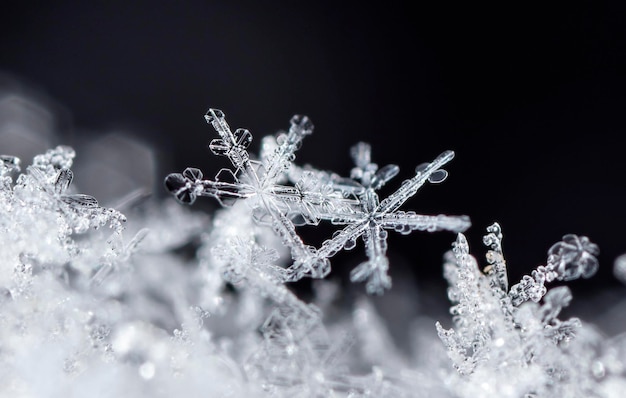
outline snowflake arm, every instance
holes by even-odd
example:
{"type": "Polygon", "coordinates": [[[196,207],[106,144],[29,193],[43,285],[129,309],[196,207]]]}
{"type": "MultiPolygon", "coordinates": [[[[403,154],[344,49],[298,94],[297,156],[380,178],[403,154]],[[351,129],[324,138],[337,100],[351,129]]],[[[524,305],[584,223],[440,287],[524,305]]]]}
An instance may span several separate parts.
{"type": "Polygon", "coordinates": [[[309,172],[305,172],[295,186],[297,193],[294,211],[304,217],[305,224],[316,225],[322,220],[331,220],[338,214],[354,214],[356,206],[360,204],[359,200],[355,197],[336,189],[332,182],[327,182],[318,178],[314,173],[309,172]]]}
{"type": "Polygon", "coordinates": [[[247,172],[251,171],[250,157],[246,149],[252,141],[252,135],[248,130],[240,128],[233,133],[226,121],[224,113],[220,110],[216,109],[209,109],[205,116],[207,123],[211,124],[220,137],[219,139],[215,139],[210,142],[209,147],[214,154],[228,157],[236,170],[243,169],[247,172]]]}
{"type": "Polygon", "coordinates": [[[446,230],[456,232],[465,231],[471,224],[468,216],[451,216],[441,215],[433,216],[416,214],[413,210],[408,212],[400,211],[396,211],[392,213],[381,216],[381,224],[386,229],[392,229],[402,234],[408,234],[415,230],[426,231],[430,232],[446,230]]]}
{"type": "Polygon", "coordinates": [[[596,257],[599,252],[598,246],[590,241],[587,237],[570,234],[563,236],[563,240],[553,245],[548,252],[548,260],[546,266],[540,266],[529,275],[525,275],[519,283],[511,287],[509,295],[513,304],[517,306],[526,301],[538,302],[548,292],[544,283],[556,280],[567,281],[579,278],[588,278],[595,274],[598,268],[598,261],[596,257]]]}
{"type": "Polygon", "coordinates": [[[459,232],[456,241],[453,245],[452,255],[448,254],[444,272],[449,284],[448,295],[454,305],[450,308],[450,312],[453,316],[453,322],[458,325],[457,330],[445,330],[438,321],[436,327],[439,336],[448,348],[448,354],[455,368],[462,374],[470,374],[489,349],[486,346],[491,334],[491,327],[503,327],[497,323],[501,318],[495,318],[495,322],[488,319],[493,315],[489,312],[498,307],[497,302],[491,295],[485,293],[489,291],[485,278],[481,277],[475,258],[469,253],[469,246],[465,236],[459,232]]]}
{"type": "Polygon", "coordinates": [[[313,125],[308,117],[299,115],[294,115],[291,120],[291,126],[287,134],[279,134],[276,140],[277,147],[265,158],[263,163],[265,167],[264,180],[276,182],[290,167],[292,162],[295,158],[295,153],[301,145],[303,138],[308,135],[312,134],[313,130],[313,125]]]}
{"type": "Polygon", "coordinates": [[[332,238],[324,241],[318,251],[318,255],[321,257],[331,257],[341,250],[352,250],[356,245],[356,241],[358,237],[364,234],[367,228],[367,223],[351,223],[343,229],[335,232],[332,238]]]}
{"type": "Polygon", "coordinates": [[[341,192],[334,189],[333,185],[322,180],[318,179],[316,175],[310,172],[305,172],[294,186],[273,185],[268,188],[268,192],[273,199],[276,205],[280,207],[283,212],[288,215],[294,224],[299,225],[318,225],[321,220],[329,220],[336,216],[337,213],[346,214],[350,214],[354,213],[353,208],[360,203],[356,198],[348,197],[341,192]]]}
{"type": "Polygon", "coordinates": [[[290,277],[287,279],[294,281],[300,279],[305,275],[309,275],[315,278],[324,278],[330,271],[330,265],[328,259],[320,257],[314,247],[306,245],[298,235],[292,222],[286,216],[275,209],[269,208],[272,218],[272,229],[281,236],[284,243],[290,248],[292,257],[294,260],[293,266],[289,267],[290,277]]]}
{"type": "Polygon", "coordinates": [[[383,294],[385,289],[391,288],[391,279],[388,274],[389,263],[386,256],[387,246],[387,231],[377,224],[369,224],[363,235],[368,261],[362,263],[351,271],[350,277],[352,282],[362,282],[367,280],[366,287],[366,291],[370,294],[383,294]]]}
{"type": "Polygon", "coordinates": [[[386,213],[394,211],[398,208],[411,197],[416,194],[420,187],[427,181],[434,183],[439,183],[444,181],[448,173],[440,168],[454,158],[454,151],[445,151],[436,158],[432,163],[421,165],[416,168],[416,176],[404,182],[401,187],[387,198],[381,202],[377,209],[377,213],[386,213]]]}
{"type": "Polygon", "coordinates": [[[497,222],[487,228],[488,234],[483,237],[483,243],[491,249],[486,253],[486,257],[488,264],[484,271],[490,279],[490,284],[493,289],[498,289],[505,294],[508,292],[508,281],[506,264],[502,249],[502,238],[501,227],[497,222]]]}
{"type": "Polygon", "coordinates": [[[251,194],[246,192],[240,185],[235,182],[230,182],[220,181],[230,170],[224,169],[218,174],[217,181],[203,180],[203,173],[198,168],[187,168],[181,173],[173,173],[167,176],[165,180],[165,186],[176,198],[180,202],[186,204],[193,204],[197,197],[204,196],[212,197],[224,204],[230,199],[243,199],[251,196],[251,194]]]}

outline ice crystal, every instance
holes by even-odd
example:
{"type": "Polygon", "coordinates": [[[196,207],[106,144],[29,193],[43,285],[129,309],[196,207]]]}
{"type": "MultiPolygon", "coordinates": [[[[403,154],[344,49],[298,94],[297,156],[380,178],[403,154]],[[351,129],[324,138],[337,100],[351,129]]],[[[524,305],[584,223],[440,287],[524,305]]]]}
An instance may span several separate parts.
{"type": "Polygon", "coordinates": [[[353,191],[360,203],[348,212],[336,211],[331,218],[331,223],[339,225],[347,225],[344,229],[339,231],[330,239],[324,242],[317,255],[330,256],[342,249],[352,249],[356,244],[357,238],[362,237],[365,244],[368,261],[359,265],[351,272],[351,279],[356,282],[367,280],[367,292],[380,294],[391,286],[391,280],[388,275],[387,242],[387,229],[392,229],[406,235],[413,230],[425,230],[429,231],[448,230],[459,232],[468,228],[470,224],[468,217],[446,216],[426,216],[397,210],[400,206],[416,193],[425,182],[440,183],[447,177],[447,172],[440,168],[454,157],[453,151],[445,151],[431,163],[423,164],[417,167],[416,176],[403,182],[401,187],[381,202],[376,191],[399,172],[397,165],[388,165],[380,169],[370,159],[370,146],[364,143],[360,143],[351,149],[356,166],[352,171],[351,176],[359,181],[353,191]]]}
{"type": "Polygon", "coordinates": [[[278,135],[275,139],[264,139],[261,160],[255,162],[247,150],[252,140],[252,134],[243,128],[231,131],[221,110],[211,109],[207,112],[206,119],[221,137],[211,141],[209,147],[214,154],[228,157],[235,170],[221,169],[213,180],[204,180],[201,170],[187,167],[182,173],[172,173],[164,180],[167,188],[181,203],[192,204],[198,196],[212,196],[225,205],[235,199],[246,199],[257,222],[271,226],[290,250],[293,262],[280,277],[282,281],[295,281],[307,276],[323,279],[330,271],[329,258],[342,249],[351,250],[360,236],[364,241],[368,260],[352,271],[351,278],[354,282],[367,281],[367,292],[379,294],[392,286],[388,273],[387,244],[387,229],[392,229],[404,234],[417,230],[435,231],[440,230],[463,231],[471,225],[467,216],[428,216],[397,210],[426,182],[438,183],[444,180],[448,173],[441,168],[455,156],[452,151],[444,152],[432,162],[418,166],[414,177],[404,182],[401,187],[381,202],[376,192],[399,172],[398,167],[392,164],[379,169],[371,160],[369,144],[359,143],[351,151],[356,165],[349,179],[313,170],[301,170],[297,173],[289,173],[303,138],[313,132],[313,126],[308,117],[297,115],[292,118],[290,131],[278,135]],[[298,224],[317,225],[322,219],[337,225],[346,225],[317,249],[304,243],[295,231],[298,224]],[[288,179],[298,176],[293,185],[285,185],[288,179]]]}
{"type": "MultiPolygon", "coordinates": [[[[207,111],[206,119],[221,137],[210,142],[209,147],[214,154],[228,157],[235,170],[225,168],[219,171],[214,180],[204,180],[202,172],[194,168],[188,168],[181,174],[170,174],[165,181],[166,186],[180,202],[190,204],[194,202],[197,196],[212,196],[225,205],[234,199],[252,199],[249,204],[256,220],[269,225],[279,234],[290,249],[295,263],[305,267],[313,277],[323,277],[330,271],[328,259],[320,259],[315,256],[315,248],[304,244],[296,232],[292,217],[294,212],[298,213],[301,208],[323,208],[316,191],[312,193],[301,187],[282,186],[278,183],[303,138],[312,132],[313,127],[308,118],[295,115],[291,121],[291,127],[288,134],[282,137],[271,158],[277,160],[266,164],[252,160],[246,149],[252,140],[252,136],[248,130],[238,129],[232,132],[225,120],[223,112],[213,109],[207,111]]],[[[343,205],[346,199],[337,194],[325,200],[343,205]]]]}
{"type": "Polygon", "coordinates": [[[28,269],[46,267],[53,267],[62,272],[66,264],[70,264],[72,270],[89,277],[93,277],[105,263],[114,262],[110,254],[117,251],[113,245],[123,228],[125,217],[118,211],[100,206],[95,198],[85,194],[75,193],[71,184],[73,180],[73,173],[70,169],[75,153],[72,148],[60,146],[35,157],[24,173],[17,175],[13,183],[13,176],[19,172],[19,159],[4,155],[2,175],[3,180],[0,211],[2,214],[0,220],[5,242],[15,242],[3,250],[4,266],[12,264],[21,268],[26,267],[24,260],[29,264],[28,269]],[[99,254],[89,250],[83,250],[79,236],[99,229],[106,225],[110,226],[110,241],[99,254]],[[33,237],[38,237],[39,244],[33,246],[26,243],[31,241],[33,237]]]}
{"type": "Polygon", "coordinates": [[[542,396],[548,393],[552,396],[570,396],[571,388],[563,380],[573,369],[565,364],[569,355],[568,344],[581,329],[581,322],[577,317],[562,321],[557,318],[562,309],[570,304],[572,297],[569,287],[561,286],[548,291],[544,283],[559,280],[569,280],[580,277],[588,278],[596,271],[598,248],[586,238],[569,234],[549,249],[547,265],[538,267],[531,276],[525,275],[520,282],[507,289],[506,267],[501,244],[502,237],[500,226],[496,223],[489,227],[483,242],[490,248],[487,254],[487,267],[481,272],[474,257],[469,254],[469,247],[465,235],[459,234],[445,265],[445,275],[450,285],[448,293],[450,299],[455,305],[449,310],[453,316],[454,328],[445,330],[439,322],[436,326],[439,336],[447,348],[449,356],[458,372],[472,380],[482,377],[491,369],[507,375],[522,372],[530,378],[517,377],[508,381],[510,393],[503,396],[536,396],[542,396]]]}

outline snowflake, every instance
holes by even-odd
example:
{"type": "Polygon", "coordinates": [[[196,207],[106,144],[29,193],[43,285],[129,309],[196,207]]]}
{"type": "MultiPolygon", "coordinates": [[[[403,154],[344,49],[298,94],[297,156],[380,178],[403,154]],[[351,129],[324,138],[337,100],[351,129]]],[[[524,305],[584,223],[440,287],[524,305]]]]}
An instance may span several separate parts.
{"type": "Polygon", "coordinates": [[[447,172],[440,168],[451,160],[455,154],[451,151],[444,152],[431,163],[426,163],[417,167],[415,176],[403,182],[401,187],[381,202],[376,192],[399,172],[397,165],[388,165],[379,169],[370,159],[371,149],[368,144],[360,143],[352,148],[352,156],[356,165],[351,174],[351,178],[359,180],[354,191],[359,200],[359,206],[348,213],[336,212],[331,219],[332,224],[347,225],[343,230],[338,231],[334,237],[324,242],[318,253],[321,256],[332,256],[341,248],[349,250],[355,247],[357,238],[362,237],[365,244],[368,260],[355,268],[350,275],[353,282],[368,280],[366,288],[369,293],[378,294],[391,287],[391,280],[388,275],[387,242],[387,229],[392,229],[403,234],[407,234],[414,230],[424,230],[428,231],[447,230],[458,232],[466,230],[471,224],[467,216],[447,216],[443,215],[433,216],[420,215],[411,211],[407,212],[396,210],[416,193],[425,182],[440,183],[447,177],[447,172]]]}
{"type": "Polygon", "coordinates": [[[296,264],[307,269],[312,277],[325,277],[331,269],[327,259],[317,257],[315,248],[304,244],[296,232],[293,219],[300,214],[317,215],[303,218],[310,222],[317,222],[335,208],[346,209],[356,201],[343,197],[341,193],[321,189],[313,191],[308,190],[310,185],[305,183],[287,186],[278,183],[284,179],[284,173],[295,157],[295,152],[299,147],[303,138],[312,133],[313,126],[306,116],[294,116],[291,121],[291,127],[288,133],[278,137],[276,147],[264,162],[252,161],[246,149],[252,141],[252,136],[248,130],[238,129],[233,133],[226,122],[222,110],[211,109],[207,112],[206,119],[222,138],[212,140],[209,146],[214,154],[228,157],[236,171],[224,168],[220,170],[214,180],[204,180],[202,172],[194,168],[188,168],[181,174],[171,174],[165,178],[165,186],[181,203],[192,204],[198,196],[210,196],[219,200],[223,205],[227,205],[234,199],[253,199],[248,202],[253,212],[253,217],[260,223],[268,224],[278,233],[289,248],[296,264]]]}

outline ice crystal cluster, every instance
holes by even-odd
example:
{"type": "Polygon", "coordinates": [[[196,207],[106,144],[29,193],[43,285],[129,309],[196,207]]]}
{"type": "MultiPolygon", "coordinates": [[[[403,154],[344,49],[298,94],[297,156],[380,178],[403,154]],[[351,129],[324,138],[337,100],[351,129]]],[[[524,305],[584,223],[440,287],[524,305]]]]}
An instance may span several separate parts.
{"type": "Polygon", "coordinates": [[[212,125],[220,137],[208,144],[214,154],[228,157],[234,169],[221,169],[214,180],[204,180],[202,171],[189,167],[181,174],[170,174],[165,181],[166,186],[180,202],[192,204],[198,196],[212,196],[224,204],[231,200],[245,200],[255,224],[270,226],[290,251],[293,262],[279,273],[273,273],[279,282],[295,281],[304,277],[323,278],[330,272],[329,258],[341,250],[349,250],[355,247],[358,237],[364,240],[368,260],[352,271],[351,278],[354,282],[368,280],[367,287],[369,293],[381,293],[392,285],[388,274],[387,245],[386,241],[388,228],[406,234],[414,230],[443,230],[462,231],[469,227],[468,217],[428,216],[397,210],[427,182],[438,183],[444,180],[448,174],[441,167],[453,158],[453,152],[447,150],[432,162],[418,166],[414,177],[404,181],[401,187],[381,202],[376,192],[400,171],[396,165],[388,165],[379,169],[376,164],[371,162],[369,145],[361,142],[351,149],[355,165],[350,179],[313,169],[290,171],[295,154],[304,137],[312,133],[313,125],[307,117],[297,115],[292,118],[289,131],[278,136],[274,141],[268,138],[265,143],[261,159],[254,162],[246,149],[253,139],[249,130],[239,129],[232,132],[221,110],[210,109],[206,116],[207,122],[212,125]],[[315,225],[322,221],[343,226],[318,249],[305,244],[296,233],[298,223],[315,225]]]}
{"type": "MultiPolygon", "coordinates": [[[[258,157],[248,151],[253,135],[246,129],[231,130],[222,111],[210,109],[205,118],[217,134],[208,145],[213,154],[227,158],[231,166],[218,171],[209,179],[196,167],[166,176],[165,187],[175,200],[121,200],[118,210],[106,207],[73,185],[74,149],[61,145],[35,157],[26,168],[15,156],[2,155],[0,166],[0,257],[0,395],[10,397],[606,397],[621,397],[626,388],[626,339],[620,334],[608,338],[598,327],[575,317],[558,318],[573,296],[564,281],[592,277],[598,268],[598,246],[584,236],[567,235],[549,248],[546,262],[515,283],[508,282],[500,225],[489,225],[484,240],[487,250],[483,266],[471,254],[465,232],[471,226],[467,216],[421,214],[403,207],[424,185],[444,182],[453,152],[447,151],[421,165],[388,196],[380,199],[379,190],[401,172],[396,165],[379,166],[372,161],[372,147],[358,142],[351,150],[354,167],[348,176],[295,164],[295,153],[314,126],[306,116],[293,116],[288,130],[263,138],[258,157]],[[388,270],[395,265],[387,257],[387,236],[394,231],[418,240],[419,231],[449,233],[453,248],[444,256],[443,275],[449,284],[450,318],[433,319],[423,314],[412,321],[408,341],[398,341],[385,313],[375,300],[395,292],[388,270]],[[364,293],[348,299],[328,275],[341,264],[332,261],[337,252],[363,246],[362,263],[350,271],[351,282],[364,285],[364,293]],[[317,247],[303,240],[298,229],[325,223],[335,230],[317,247]],[[223,206],[209,216],[189,207],[200,197],[210,197],[223,206]],[[293,282],[312,277],[313,294],[305,299],[293,286],[293,282]]],[[[618,259],[614,272],[623,276],[626,260],[618,259]]]]}

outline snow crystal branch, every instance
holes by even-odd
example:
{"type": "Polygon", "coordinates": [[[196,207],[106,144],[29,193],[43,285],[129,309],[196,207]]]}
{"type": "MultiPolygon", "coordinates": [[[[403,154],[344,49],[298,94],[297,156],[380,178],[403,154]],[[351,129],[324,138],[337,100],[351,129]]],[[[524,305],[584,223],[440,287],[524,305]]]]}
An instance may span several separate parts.
{"type": "MultiPolygon", "coordinates": [[[[445,276],[450,286],[448,292],[450,300],[456,304],[449,309],[453,317],[454,328],[446,330],[438,321],[436,325],[439,336],[447,348],[448,354],[457,371],[470,379],[483,377],[491,369],[496,369],[500,372],[535,374],[527,368],[535,368],[541,383],[532,383],[535,393],[550,391],[557,384],[555,378],[559,371],[566,369],[567,345],[576,335],[581,326],[580,319],[574,318],[564,321],[556,319],[562,308],[568,306],[573,296],[566,285],[547,291],[543,283],[555,280],[569,280],[581,277],[588,278],[597,270],[598,247],[585,236],[567,235],[549,249],[547,265],[539,267],[507,291],[506,267],[502,253],[500,226],[496,223],[489,227],[483,242],[490,248],[487,254],[488,265],[483,273],[479,270],[476,260],[469,253],[469,247],[465,235],[459,234],[445,265],[445,276]],[[543,304],[537,304],[542,298],[543,304]]],[[[531,394],[533,390],[525,391],[527,380],[516,376],[510,380],[519,384],[513,386],[518,393],[531,394]]]]}

